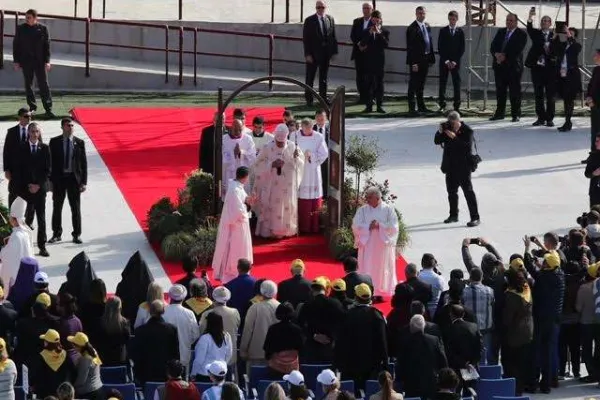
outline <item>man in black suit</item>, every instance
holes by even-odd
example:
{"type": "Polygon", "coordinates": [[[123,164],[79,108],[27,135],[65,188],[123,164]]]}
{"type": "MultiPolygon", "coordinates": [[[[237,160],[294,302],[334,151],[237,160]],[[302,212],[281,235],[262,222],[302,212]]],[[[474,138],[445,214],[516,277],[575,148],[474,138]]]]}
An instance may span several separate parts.
{"type": "Polygon", "coordinates": [[[396,371],[398,380],[402,385],[406,397],[411,397],[430,398],[435,392],[437,384],[436,379],[439,370],[448,366],[445,352],[442,343],[440,339],[425,332],[426,321],[422,315],[414,315],[411,319],[409,325],[410,334],[406,335],[400,340],[400,344],[397,349],[397,366],[396,371]]]}
{"type": "MultiPolygon", "coordinates": [[[[313,130],[320,133],[324,136],[325,142],[329,147],[329,139],[330,129],[329,122],[327,119],[327,114],[325,110],[320,109],[315,112],[315,123],[313,127],[313,130]]],[[[323,192],[323,196],[324,202],[328,198],[329,166],[329,156],[326,161],[321,164],[321,169],[323,192]]]]}
{"type": "Polygon", "coordinates": [[[389,31],[382,27],[382,17],[380,11],[374,10],[371,16],[371,20],[368,30],[363,32],[363,36],[359,44],[359,50],[364,53],[366,60],[364,71],[365,75],[366,101],[365,100],[366,107],[364,112],[372,112],[372,105],[375,100],[377,113],[386,113],[382,107],[384,88],[383,84],[385,60],[385,50],[388,46],[389,42],[389,31]]]}
{"type": "Polygon", "coordinates": [[[482,338],[476,323],[468,322],[463,319],[465,312],[463,306],[456,304],[452,304],[450,311],[452,322],[445,330],[444,343],[448,360],[449,367],[455,370],[460,377],[460,369],[467,368],[469,365],[477,367],[481,358],[482,338]]]}
{"type": "Polygon", "coordinates": [[[33,80],[35,76],[47,117],[54,117],[52,110],[52,100],[48,83],[48,79],[47,72],[51,69],[50,58],[50,40],[48,30],[46,26],[38,22],[36,10],[30,9],[26,11],[26,22],[18,26],[15,33],[13,44],[13,59],[15,71],[21,69],[24,77],[27,102],[31,111],[35,112],[37,108],[35,96],[32,87],[33,80]]]}
{"type": "Polygon", "coordinates": [[[449,25],[440,30],[438,38],[438,50],[440,58],[439,65],[439,103],[440,109],[444,110],[446,106],[446,101],[445,97],[447,80],[450,72],[452,77],[454,110],[459,110],[461,101],[460,85],[461,81],[460,74],[460,69],[461,59],[465,51],[465,37],[462,28],[457,27],[458,15],[457,11],[450,11],[448,14],[449,25]]]}
{"type": "Polygon", "coordinates": [[[310,299],[311,293],[311,282],[304,277],[305,269],[303,261],[299,259],[292,261],[291,271],[292,277],[283,281],[278,284],[277,298],[280,303],[288,302],[291,303],[294,308],[297,308],[299,304],[304,303],[310,299]]]}
{"type": "MultiPolygon", "coordinates": [[[[595,142],[596,137],[600,132],[600,47],[595,51],[593,59],[596,66],[594,67],[591,79],[588,83],[586,91],[586,104],[590,107],[591,113],[591,143],[590,152],[596,151],[595,142]]],[[[587,163],[588,159],[582,161],[583,164],[587,163]]]]}
{"type": "Polygon", "coordinates": [[[507,90],[510,94],[512,122],[519,122],[521,113],[521,79],[523,71],[523,51],[527,41],[527,34],[521,29],[517,27],[517,16],[511,13],[506,16],[506,28],[499,29],[492,42],[490,48],[490,52],[494,58],[493,63],[493,67],[495,79],[497,104],[497,108],[490,120],[500,120],[505,118],[507,94],[507,90]]]}
{"type": "MultiPolygon", "coordinates": [[[[327,100],[328,71],[331,58],[338,53],[338,45],[335,30],[335,23],[332,16],[325,14],[326,6],[323,1],[319,0],[316,3],[316,13],[306,18],[303,27],[303,36],[304,54],[306,62],[306,84],[312,88],[318,68],[319,72],[319,94],[323,99],[327,100]]],[[[305,91],[305,96],[307,105],[312,105],[313,101],[313,96],[309,91],[305,91]]]]}
{"type": "Polygon", "coordinates": [[[354,257],[347,257],[343,262],[344,271],[346,275],[342,278],[346,283],[346,293],[348,298],[353,299],[355,298],[355,292],[354,288],[358,285],[362,283],[366,283],[370,288],[372,292],[374,292],[372,279],[369,275],[363,274],[358,273],[358,260],[354,257]]]}
{"type": "Polygon", "coordinates": [[[19,185],[20,196],[27,200],[26,224],[31,226],[35,215],[38,223],[37,232],[37,244],[40,251],[39,255],[45,257],[49,256],[46,247],[47,236],[46,235],[46,195],[49,188],[49,179],[51,172],[51,155],[48,146],[41,141],[42,129],[37,123],[31,123],[28,127],[28,141],[21,145],[19,156],[20,164],[17,181],[19,185]]]}
{"type": "Polygon", "coordinates": [[[552,21],[549,16],[542,16],[540,23],[540,29],[533,28],[533,17],[535,14],[535,8],[532,8],[529,13],[529,17],[527,23],[527,32],[532,42],[531,47],[525,59],[525,66],[531,69],[531,75],[534,88],[535,102],[537,119],[532,126],[538,126],[545,125],[550,127],[554,126],[553,120],[555,113],[555,96],[556,65],[551,53],[551,45],[553,37],[553,33],[551,29],[552,21]]]}
{"type": "Polygon", "coordinates": [[[429,66],[435,63],[435,58],[431,34],[431,30],[428,24],[424,22],[426,14],[425,8],[420,6],[415,9],[416,20],[407,27],[406,34],[406,45],[407,49],[406,58],[406,63],[409,67],[410,71],[408,93],[409,114],[413,115],[416,114],[415,107],[415,94],[418,112],[429,112],[425,105],[423,95],[424,88],[429,66]]]}
{"type": "Polygon", "coordinates": [[[365,56],[364,52],[359,49],[359,43],[363,37],[363,33],[368,30],[372,10],[373,10],[371,3],[362,3],[362,10],[363,16],[354,19],[350,36],[353,46],[351,56],[351,60],[354,60],[356,73],[356,85],[359,96],[359,104],[364,104],[366,100],[365,67],[366,61],[369,59],[365,56]]]}
{"type": "Polygon", "coordinates": [[[425,282],[418,278],[418,270],[417,266],[413,263],[409,263],[405,268],[405,272],[406,280],[400,283],[396,286],[395,292],[402,292],[401,286],[409,286],[412,290],[413,296],[411,300],[414,301],[418,301],[425,305],[429,304],[433,297],[431,285],[425,282]]]}
{"type": "Polygon", "coordinates": [[[54,243],[62,240],[62,210],[65,198],[67,196],[72,215],[72,242],[78,244],[82,244],[80,237],[82,231],[81,224],[81,210],[80,205],[81,193],[86,190],[87,180],[87,161],[84,141],[73,135],[73,128],[74,124],[72,118],[63,118],[61,121],[62,135],[51,138],[50,147],[53,162],[51,179],[53,187],[53,207],[52,224],[53,236],[48,243],[54,243]]]}
{"type": "Polygon", "coordinates": [[[3,165],[5,178],[9,181],[8,188],[8,197],[9,207],[18,195],[18,183],[15,179],[18,177],[16,171],[19,165],[19,148],[28,141],[27,127],[31,120],[31,113],[28,108],[21,108],[18,112],[19,121],[17,125],[8,129],[4,142],[3,155],[3,165]]]}
{"type": "MultiPolygon", "coordinates": [[[[214,138],[216,126],[217,126],[218,112],[213,116],[213,124],[202,129],[199,150],[199,168],[204,172],[212,174],[214,173],[214,138]]],[[[229,129],[226,125],[225,114],[223,114],[224,135],[228,133],[229,129]]]]}

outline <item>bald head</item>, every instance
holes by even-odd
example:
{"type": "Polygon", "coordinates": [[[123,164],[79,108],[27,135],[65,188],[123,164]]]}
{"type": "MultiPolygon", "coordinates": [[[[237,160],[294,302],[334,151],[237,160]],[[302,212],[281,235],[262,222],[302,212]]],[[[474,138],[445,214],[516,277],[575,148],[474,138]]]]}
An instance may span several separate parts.
{"type": "Polygon", "coordinates": [[[325,14],[326,6],[324,2],[325,1],[318,0],[315,5],[316,13],[321,16],[325,14]]]}
{"type": "Polygon", "coordinates": [[[370,18],[372,10],[373,9],[371,3],[366,3],[366,2],[362,4],[362,10],[363,16],[365,19],[370,18]]]}
{"type": "Polygon", "coordinates": [[[237,119],[234,119],[231,127],[232,135],[235,136],[239,136],[242,134],[243,128],[244,126],[242,121],[237,119]]]}

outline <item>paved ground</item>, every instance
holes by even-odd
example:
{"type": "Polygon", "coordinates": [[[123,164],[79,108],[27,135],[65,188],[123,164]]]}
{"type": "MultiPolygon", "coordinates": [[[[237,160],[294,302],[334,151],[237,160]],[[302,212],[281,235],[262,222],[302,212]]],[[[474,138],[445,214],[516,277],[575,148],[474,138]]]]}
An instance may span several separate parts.
{"type": "MultiPolygon", "coordinates": [[[[192,21],[235,22],[249,22],[262,23],[270,21],[271,9],[271,0],[253,0],[251,8],[246,0],[221,0],[217,9],[214,2],[191,0],[183,0],[183,20],[192,21]]],[[[446,15],[452,9],[456,9],[464,20],[466,2],[456,0],[424,2],[397,0],[380,1],[375,5],[382,11],[386,25],[406,25],[414,19],[414,10],[416,6],[425,4],[429,10],[428,19],[432,25],[447,24],[446,15]]],[[[178,18],[178,0],[128,0],[124,1],[106,0],[106,18],[144,20],[174,20],[178,18]]],[[[74,0],[29,0],[25,5],[19,0],[2,0],[2,9],[25,11],[29,7],[37,8],[41,13],[74,15],[74,0]]],[[[330,2],[330,13],[335,17],[338,24],[350,24],[360,13],[360,6],[363,0],[334,0],[330,2]]],[[[547,14],[555,18],[565,19],[565,7],[559,7],[560,1],[544,2],[538,15],[547,14]]],[[[511,1],[508,7],[525,19],[530,7],[542,3],[534,2],[511,1]]],[[[600,11],[600,6],[593,4],[587,6],[585,25],[589,28],[595,27],[600,11]]],[[[571,8],[570,16],[572,25],[581,27],[582,23],[581,3],[574,3],[571,8]]],[[[285,0],[273,0],[275,5],[275,22],[285,22],[285,0]]],[[[298,22],[300,18],[300,0],[288,1],[290,5],[291,22],[298,22]]],[[[88,1],[79,0],[77,10],[77,16],[88,16],[88,1]]],[[[102,0],[93,0],[93,16],[98,18],[102,17],[102,0]]],[[[314,12],[313,0],[305,0],[304,5],[304,17],[314,12]]],[[[498,6],[498,17],[501,24],[507,13],[498,6]]],[[[479,5],[479,0],[473,0],[473,5],[479,5]]]]}

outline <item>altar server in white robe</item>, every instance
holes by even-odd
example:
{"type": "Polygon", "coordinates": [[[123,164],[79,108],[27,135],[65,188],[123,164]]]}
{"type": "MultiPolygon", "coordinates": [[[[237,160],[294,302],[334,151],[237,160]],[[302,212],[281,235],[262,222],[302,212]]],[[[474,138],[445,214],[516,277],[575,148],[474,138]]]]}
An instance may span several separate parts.
{"type": "Polygon", "coordinates": [[[214,278],[224,283],[238,276],[237,265],[239,259],[246,259],[253,263],[252,241],[249,222],[250,216],[249,207],[253,202],[253,198],[247,195],[244,186],[249,181],[249,169],[245,167],[239,167],[236,172],[236,179],[230,181],[228,190],[225,199],[219,223],[217,239],[212,264],[214,278]]]}
{"type": "Polygon", "coordinates": [[[254,189],[258,199],[256,206],[258,217],[256,231],[257,236],[268,238],[280,238],[293,236],[298,233],[298,215],[297,211],[298,195],[298,190],[303,173],[305,163],[303,153],[292,141],[288,140],[289,130],[285,124],[279,124],[274,131],[275,140],[265,145],[259,155],[254,167],[255,179],[255,185],[254,189]]]}
{"type": "Polygon", "coordinates": [[[243,122],[234,118],[230,133],[223,136],[222,153],[223,170],[222,172],[223,194],[226,194],[229,181],[235,179],[237,168],[244,166],[245,167],[251,168],[256,159],[256,149],[254,141],[251,135],[243,132],[243,122]]]}
{"type": "Polygon", "coordinates": [[[10,208],[10,218],[9,222],[12,227],[12,232],[7,242],[0,252],[0,276],[4,283],[4,291],[5,297],[8,297],[10,290],[16,279],[22,258],[27,257],[34,257],[32,237],[30,228],[25,224],[25,216],[27,205],[26,201],[18,196],[13,202],[10,208]]]}
{"type": "Polygon", "coordinates": [[[396,244],[399,232],[398,219],[394,207],[385,203],[381,199],[381,192],[376,187],[366,189],[366,204],[358,209],[354,218],[352,226],[355,242],[355,246],[358,250],[359,271],[372,277],[375,296],[392,295],[397,284],[396,263],[396,244]]]}
{"type": "Polygon", "coordinates": [[[297,144],[304,154],[305,163],[304,168],[304,172],[300,184],[298,192],[298,224],[300,233],[319,233],[319,211],[322,205],[323,190],[322,183],[322,174],[321,165],[328,157],[328,149],[323,135],[313,130],[313,122],[308,118],[301,120],[301,130],[290,134],[290,140],[297,144]]]}
{"type": "Polygon", "coordinates": [[[274,140],[274,136],[270,133],[265,130],[264,122],[264,118],[262,116],[258,116],[253,119],[252,135],[258,155],[263,146],[270,142],[274,140]]]}

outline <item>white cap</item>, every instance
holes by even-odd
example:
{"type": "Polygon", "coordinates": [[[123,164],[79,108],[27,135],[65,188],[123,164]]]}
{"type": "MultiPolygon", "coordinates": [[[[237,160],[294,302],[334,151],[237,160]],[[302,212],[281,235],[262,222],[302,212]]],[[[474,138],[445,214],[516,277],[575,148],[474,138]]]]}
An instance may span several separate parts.
{"type": "Polygon", "coordinates": [[[169,296],[172,300],[177,301],[182,301],[186,298],[187,294],[187,290],[183,285],[179,284],[174,284],[169,290],[169,296]]]}
{"type": "Polygon", "coordinates": [[[278,124],[273,133],[276,142],[286,142],[289,134],[289,129],[286,124],[278,124]]]}
{"type": "Polygon", "coordinates": [[[266,280],[261,283],[260,290],[261,295],[269,299],[271,299],[275,297],[277,293],[277,285],[272,281],[270,280],[266,280]]]}
{"type": "Polygon", "coordinates": [[[47,274],[47,273],[40,271],[41,272],[37,272],[34,277],[34,283],[41,284],[48,284],[49,282],[49,278],[47,274]]]}
{"type": "Polygon", "coordinates": [[[298,370],[294,370],[290,372],[290,374],[283,375],[283,380],[288,382],[293,385],[298,386],[304,385],[304,383],[305,383],[303,374],[299,371],[298,370]]]}
{"type": "Polygon", "coordinates": [[[214,301],[218,303],[223,304],[227,303],[227,301],[229,301],[231,297],[231,292],[227,288],[223,286],[219,286],[219,287],[214,288],[212,296],[214,301]]]}
{"type": "Polygon", "coordinates": [[[27,206],[27,202],[23,199],[21,197],[17,197],[13,202],[10,208],[10,216],[16,219],[20,225],[24,224],[26,210],[27,206]]]}
{"type": "Polygon", "coordinates": [[[227,373],[227,365],[225,362],[221,361],[214,361],[206,366],[207,371],[208,371],[211,375],[219,377],[224,377],[227,373]]]}
{"type": "Polygon", "coordinates": [[[318,382],[323,385],[330,385],[334,384],[337,380],[337,378],[334,372],[330,369],[325,369],[318,374],[317,378],[317,382],[318,382]]]}

